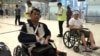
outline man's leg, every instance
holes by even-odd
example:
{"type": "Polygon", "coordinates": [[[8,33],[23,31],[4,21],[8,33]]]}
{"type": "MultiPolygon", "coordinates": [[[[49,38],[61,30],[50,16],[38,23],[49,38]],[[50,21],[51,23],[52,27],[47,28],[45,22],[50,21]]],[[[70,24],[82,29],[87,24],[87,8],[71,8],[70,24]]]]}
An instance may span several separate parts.
{"type": "Polygon", "coordinates": [[[20,15],[18,15],[18,22],[20,26],[20,15]]]}
{"type": "Polygon", "coordinates": [[[92,49],[96,49],[100,48],[100,47],[97,47],[94,42],[94,39],[93,34],[94,33],[90,32],[90,36],[89,39],[91,43],[91,47],[92,49]]]}
{"type": "Polygon", "coordinates": [[[60,34],[63,35],[63,22],[65,21],[61,21],[59,27],[60,25],[60,34]]]}
{"type": "Polygon", "coordinates": [[[17,16],[15,16],[15,25],[17,25],[17,16]]]}
{"type": "Polygon", "coordinates": [[[88,48],[87,47],[84,34],[82,34],[81,37],[82,42],[84,46],[84,48],[88,48]]]}
{"type": "Polygon", "coordinates": [[[63,35],[63,22],[65,21],[60,21],[58,22],[59,24],[59,31],[60,35],[59,33],[57,37],[62,37],[63,35]]]}
{"type": "Polygon", "coordinates": [[[84,51],[89,52],[93,51],[92,50],[88,48],[85,40],[85,35],[83,33],[81,36],[81,39],[85,49],[84,51]]]}
{"type": "Polygon", "coordinates": [[[48,56],[57,56],[56,49],[52,48],[53,49],[49,49],[48,52],[48,56]]]}
{"type": "Polygon", "coordinates": [[[67,16],[67,27],[69,27],[69,21],[71,17],[67,16]]]}

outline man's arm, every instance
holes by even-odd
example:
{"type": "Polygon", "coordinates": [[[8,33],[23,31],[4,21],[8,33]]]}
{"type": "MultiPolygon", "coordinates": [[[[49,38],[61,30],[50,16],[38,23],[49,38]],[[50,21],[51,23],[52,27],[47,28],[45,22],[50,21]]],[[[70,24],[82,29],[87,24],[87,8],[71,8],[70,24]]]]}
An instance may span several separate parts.
{"type": "Polygon", "coordinates": [[[57,14],[55,15],[62,16],[62,14],[64,11],[63,12],[64,9],[62,7],[60,11],[59,9],[59,13],[55,13],[57,14]]]}
{"type": "Polygon", "coordinates": [[[80,30],[84,27],[82,25],[78,28],[72,27],[75,25],[69,25],[70,30],[71,29],[75,29],[80,30]]]}
{"type": "Polygon", "coordinates": [[[19,42],[25,43],[36,42],[36,36],[32,34],[28,34],[26,30],[26,28],[25,24],[22,28],[20,33],[18,37],[19,42]]]}
{"type": "Polygon", "coordinates": [[[47,26],[47,25],[44,24],[44,29],[45,33],[44,37],[45,39],[45,44],[48,44],[48,41],[51,37],[51,33],[47,26]]]}

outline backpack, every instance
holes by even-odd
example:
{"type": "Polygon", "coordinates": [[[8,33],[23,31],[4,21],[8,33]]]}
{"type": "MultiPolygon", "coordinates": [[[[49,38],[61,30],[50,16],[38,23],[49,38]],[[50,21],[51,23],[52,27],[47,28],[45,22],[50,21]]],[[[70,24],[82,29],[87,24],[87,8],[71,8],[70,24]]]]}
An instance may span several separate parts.
{"type": "Polygon", "coordinates": [[[11,52],[8,47],[4,42],[0,42],[0,56],[11,56],[11,52]]]}

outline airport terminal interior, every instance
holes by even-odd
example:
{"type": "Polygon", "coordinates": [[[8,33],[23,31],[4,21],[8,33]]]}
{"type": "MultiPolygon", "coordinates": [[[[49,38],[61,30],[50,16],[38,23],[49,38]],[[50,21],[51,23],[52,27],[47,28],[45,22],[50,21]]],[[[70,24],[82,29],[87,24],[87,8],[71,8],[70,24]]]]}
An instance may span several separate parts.
{"type": "MultiPolygon", "coordinates": [[[[11,52],[11,56],[18,56],[13,53],[15,53],[14,51],[15,47],[19,45],[19,46],[23,45],[18,41],[18,36],[22,27],[22,25],[15,25],[15,10],[16,4],[18,5],[21,11],[20,10],[21,14],[21,18],[20,21],[23,22],[27,23],[27,20],[25,16],[25,13],[28,8],[26,3],[27,1],[31,1],[32,5],[34,8],[38,8],[41,12],[41,17],[40,22],[42,22],[46,24],[50,30],[51,32],[51,39],[53,39],[55,44],[56,44],[58,50],[60,50],[67,53],[67,55],[65,56],[100,56],[100,49],[94,50],[91,52],[83,52],[82,50],[84,49],[82,45],[79,45],[79,47],[80,48],[76,48],[77,50],[75,51],[74,47],[70,48],[66,47],[67,44],[64,43],[64,37],[57,37],[57,34],[59,34],[59,29],[57,17],[55,14],[56,13],[58,9],[57,4],[59,2],[61,2],[63,7],[65,7],[67,10],[67,6],[70,6],[72,13],[75,9],[76,10],[80,11],[80,18],[82,18],[81,20],[85,22],[83,23],[85,28],[89,28],[93,33],[94,38],[96,46],[100,46],[100,35],[99,37],[100,31],[99,32],[100,28],[100,1],[98,0],[0,0],[0,42],[4,42],[8,47],[8,48],[11,52]],[[78,53],[77,51],[79,49],[78,53]],[[7,8],[7,12],[6,10],[7,8]]],[[[69,28],[65,25],[67,25],[66,21],[64,21],[63,26],[63,36],[66,31],[69,31],[69,28]]],[[[0,53],[2,52],[1,50],[2,44],[0,44],[0,53]]],[[[0,56],[4,56],[2,55],[0,54],[0,56]]]]}

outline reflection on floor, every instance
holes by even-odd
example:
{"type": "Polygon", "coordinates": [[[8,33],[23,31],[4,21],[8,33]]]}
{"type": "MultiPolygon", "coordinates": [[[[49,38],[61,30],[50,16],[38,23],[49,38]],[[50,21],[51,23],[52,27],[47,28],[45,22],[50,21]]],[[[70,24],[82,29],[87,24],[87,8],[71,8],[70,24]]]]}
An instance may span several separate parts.
{"type": "MultiPolygon", "coordinates": [[[[15,21],[14,17],[11,17],[7,18],[0,18],[0,41],[2,41],[6,43],[10,49],[13,55],[13,51],[14,47],[18,46],[16,45],[20,45],[20,44],[17,39],[17,37],[19,33],[20,32],[15,30],[18,30],[22,27],[20,26],[15,26],[14,21],[15,23],[15,21]],[[12,31],[9,33],[7,32],[12,31]]],[[[54,39],[58,49],[63,51],[67,52],[67,56],[100,56],[100,50],[93,51],[92,53],[82,52],[77,53],[72,50],[74,49],[69,49],[64,46],[62,38],[60,38],[56,37],[58,33],[58,22],[53,20],[42,19],[39,21],[46,23],[51,31],[52,35],[52,37],[50,38],[54,39]]],[[[95,37],[94,39],[96,40],[95,43],[96,41],[96,45],[100,46],[100,36],[99,38],[100,30],[99,32],[100,28],[100,24],[91,25],[90,23],[86,23],[85,26],[86,27],[90,28],[90,29],[93,33],[95,37]]],[[[64,30],[63,32],[64,32],[69,29],[67,28],[66,27],[66,23],[65,21],[63,26],[64,30]]],[[[20,20],[26,22],[26,19],[23,18],[20,20]]]]}

